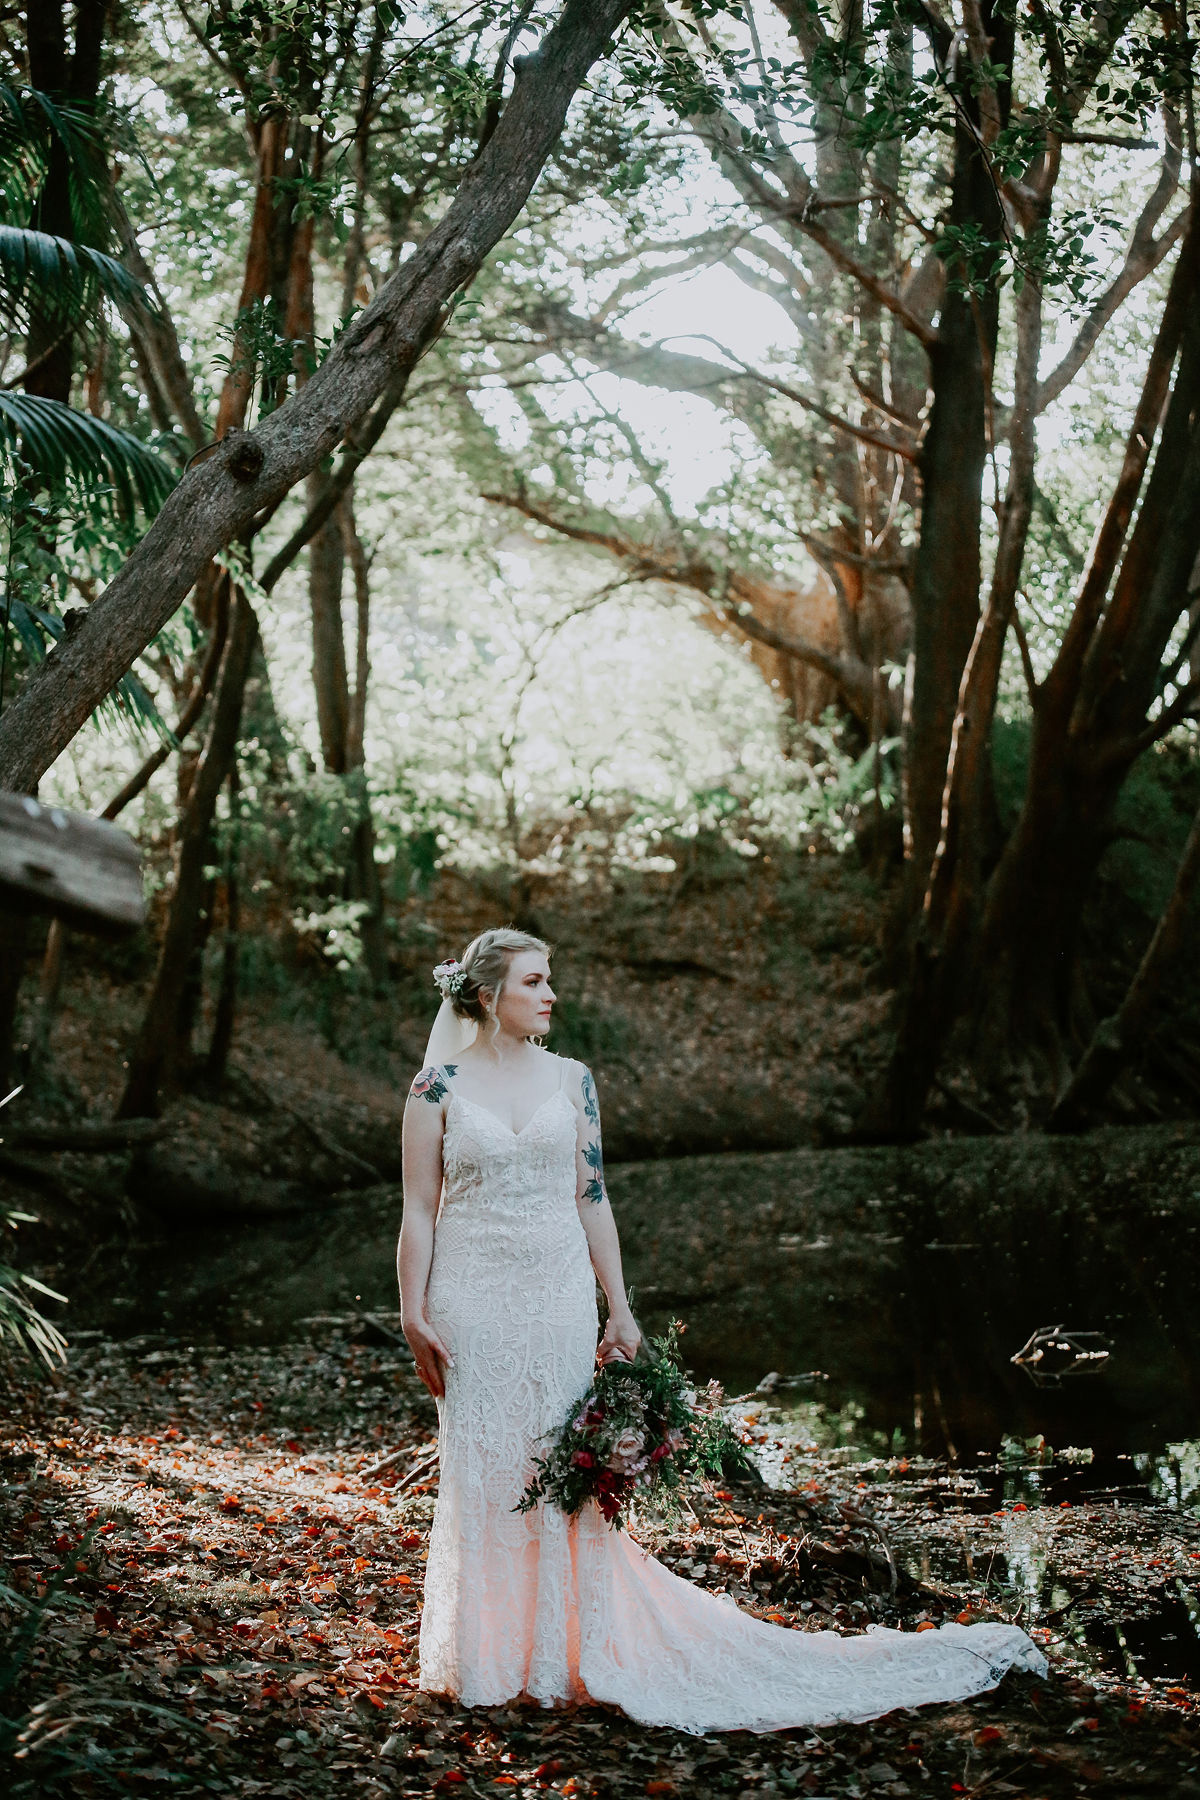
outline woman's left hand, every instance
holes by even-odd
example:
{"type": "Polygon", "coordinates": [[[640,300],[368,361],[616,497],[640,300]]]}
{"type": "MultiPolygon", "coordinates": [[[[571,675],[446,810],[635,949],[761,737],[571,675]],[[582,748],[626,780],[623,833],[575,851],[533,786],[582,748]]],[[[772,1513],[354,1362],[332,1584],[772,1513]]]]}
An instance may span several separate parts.
{"type": "Polygon", "coordinates": [[[641,1334],[630,1311],[626,1309],[620,1312],[610,1313],[604,1334],[597,1352],[597,1359],[601,1366],[610,1361],[617,1360],[633,1361],[641,1338],[641,1334]]]}

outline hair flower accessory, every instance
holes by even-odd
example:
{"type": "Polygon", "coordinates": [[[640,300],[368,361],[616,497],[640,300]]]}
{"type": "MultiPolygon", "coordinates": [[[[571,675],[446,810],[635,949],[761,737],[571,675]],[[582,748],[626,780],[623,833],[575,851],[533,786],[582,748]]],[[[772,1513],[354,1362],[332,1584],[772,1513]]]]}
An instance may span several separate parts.
{"type": "Polygon", "coordinates": [[[433,979],[444,999],[460,994],[466,981],[466,971],[463,965],[455,959],[447,959],[433,969],[433,979]]]}

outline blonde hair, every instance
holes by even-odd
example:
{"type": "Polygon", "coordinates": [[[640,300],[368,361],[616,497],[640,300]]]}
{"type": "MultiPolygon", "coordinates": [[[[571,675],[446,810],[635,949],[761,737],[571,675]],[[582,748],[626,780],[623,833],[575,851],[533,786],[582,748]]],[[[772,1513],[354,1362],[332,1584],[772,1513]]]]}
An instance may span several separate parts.
{"type": "Polygon", "coordinates": [[[509,971],[513,956],[522,952],[538,952],[549,958],[552,948],[540,938],[512,927],[499,927],[486,930],[473,939],[460,960],[465,975],[460,990],[451,996],[453,1010],[459,1017],[476,1022],[481,1027],[491,1022],[493,1038],[499,1029],[495,1008],[509,971]],[[481,998],[481,990],[489,990],[492,995],[490,1009],[481,998]]]}

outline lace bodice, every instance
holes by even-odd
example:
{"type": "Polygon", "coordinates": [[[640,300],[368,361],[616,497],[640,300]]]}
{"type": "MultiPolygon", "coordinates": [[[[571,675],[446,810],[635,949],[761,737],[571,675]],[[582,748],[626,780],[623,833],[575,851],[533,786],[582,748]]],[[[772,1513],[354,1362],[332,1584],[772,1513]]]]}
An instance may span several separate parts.
{"type": "Polygon", "coordinates": [[[1004,1624],[950,1625],[918,1634],[873,1628],[860,1637],[793,1631],[760,1621],[667,1571],[623,1532],[610,1530],[593,1502],[571,1521],[553,1506],[515,1512],[543,1434],[558,1429],[591,1383],[597,1339],[596,1287],[576,1196],[577,1113],[563,1086],[561,1082],[519,1131],[457,1091],[448,1069],[442,1152],[444,1183],[426,1299],[426,1315],[452,1352],[440,1414],[440,1487],[428,1559],[420,1643],[421,1685],[471,1704],[495,1705],[525,1694],[549,1703],[588,1697],[618,1705],[635,1719],[694,1732],[742,1728],[762,1730],[872,1718],[893,1708],[961,1698],[995,1684],[1010,1665],[1043,1670],[1045,1660],[1021,1630],[1004,1624]]]}
{"type": "Polygon", "coordinates": [[[462,1095],[450,1081],[443,1137],[444,1209],[482,1208],[491,1219],[504,1212],[576,1211],[576,1111],[562,1084],[534,1112],[519,1133],[485,1107],[462,1095]]]}

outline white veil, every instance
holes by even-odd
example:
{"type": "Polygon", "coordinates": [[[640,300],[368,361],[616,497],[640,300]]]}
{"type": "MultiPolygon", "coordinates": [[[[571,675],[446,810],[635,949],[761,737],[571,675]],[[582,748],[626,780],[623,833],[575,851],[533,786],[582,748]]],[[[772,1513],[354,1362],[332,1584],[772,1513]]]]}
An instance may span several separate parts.
{"type": "Polygon", "coordinates": [[[457,1016],[450,998],[443,998],[427,1041],[422,1067],[439,1066],[457,1061],[462,1052],[476,1041],[478,1028],[476,1022],[457,1016]]]}

